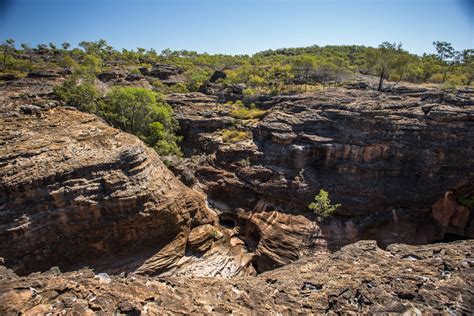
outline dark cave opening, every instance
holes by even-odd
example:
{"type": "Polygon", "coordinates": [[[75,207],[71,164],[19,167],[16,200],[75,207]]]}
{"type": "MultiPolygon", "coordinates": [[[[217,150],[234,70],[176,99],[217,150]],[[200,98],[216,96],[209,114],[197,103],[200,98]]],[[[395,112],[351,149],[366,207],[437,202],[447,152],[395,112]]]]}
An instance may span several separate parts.
{"type": "Polygon", "coordinates": [[[237,225],[236,224],[234,220],[227,218],[221,218],[219,222],[220,222],[220,225],[226,228],[232,229],[233,228],[237,225]]]}

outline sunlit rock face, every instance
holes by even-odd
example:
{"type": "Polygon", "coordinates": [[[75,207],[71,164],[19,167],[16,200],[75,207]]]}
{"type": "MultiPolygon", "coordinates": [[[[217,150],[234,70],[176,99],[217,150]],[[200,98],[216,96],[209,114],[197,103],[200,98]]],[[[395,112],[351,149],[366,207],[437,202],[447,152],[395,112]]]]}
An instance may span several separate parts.
{"type": "Polygon", "coordinates": [[[438,91],[405,89],[399,93],[382,93],[367,89],[334,88],[321,92],[290,96],[261,97],[255,101],[257,106],[268,111],[261,120],[244,122],[234,119],[214,95],[194,94],[168,96],[180,123],[188,160],[174,168],[175,172],[190,185],[205,191],[211,203],[228,214],[233,213],[240,228],[241,237],[255,249],[257,268],[263,271],[291,262],[305,253],[317,251],[332,251],[360,239],[374,239],[383,247],[398,242],[421,244],[440,239],[447,233],[468,237],[472,235],[472,211],[459,205],[457,198],[474,193],[474,101],[470,93],[446,94],[438,91]],[[327,189],[333,202],[342,204],[338,217],[319,222],[306,208],[321,188],[327,189]],[[236,127],[247,128],[253,132],[253,139],[231,144],[222,142],[219,131],[236,127]],[[448,190],[451,194],[448,203],[444,195],[448,190]]]}
{"type": "Polygon", "coordinates": [[[112,314],[116,313],[137,315],[141,313],[153,315],[174,314],[275,314],[321,314],[332,313],[345,314],[349,312],[356,314],[402,314],[415,313],[436,314],[449,312],[455,314],[472,314],[474,310],[472,299],[474,295],[472,260],[473,241],[462,241],[453,243],[416,246],[394,244],[384,250],[377,247],[375,241],[360,241],[344,247],[331,255],[325,254],[308,256],[286,266],[252,277],[241,277],[229,279],[173,276],[154,278],[139,275],[113,276],[95,273],[89,269],[63,273],[53,269],[45,273],[19,277],[0,265],[0,313],[5,314],[23,313],[28,314],[88,314],[99,313],[112,314]]]}
{"type": "MultiPolygon", "coordinates": [[[[202,225],[214,225],[215,217],[206,206],[203,197],[185,186],[167,169],[153,150],[145,146],[138,138],[112,128],[95,116],[57,106],[53,103],[43,106],[31,106],[35,111],[26,111],[25,100],[11,97],[2,100],[0,118],[0,138],[2,142],[0,149],[0,254],[6,265],[21,274],[48,269],[52,266],[58,266],[65,271],[86,266],[113,273],[135,271],[151,274],[157,274],[169,269],[184,256],[190,231],[202,225]]],[[[210,236],[205,236],[201,242],[211,244],[210,236]]]]}

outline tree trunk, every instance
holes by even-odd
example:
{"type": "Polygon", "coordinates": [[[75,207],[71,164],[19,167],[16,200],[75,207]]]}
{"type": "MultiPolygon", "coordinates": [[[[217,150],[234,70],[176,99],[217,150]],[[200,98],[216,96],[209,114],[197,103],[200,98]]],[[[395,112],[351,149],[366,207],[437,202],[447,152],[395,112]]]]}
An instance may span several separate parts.
{"type": "Polygon", "coordinates": [[[383,82],[385,74],[385,70],[383,69],[380,75],[380,78],[378,87],[378,91],[381,91],[383,86],[383,82]]]}
{"type": "Polygon", "coordinates": [[[3,69],[6,70],[6,63],[7,51],[8,50],[4,49],[3,54],[3,69]]]}
{"type": "Polygon", "coordinates": [[[446,70],[443,75],[442,83],[444,83],[446,81],[448,72],[450,71],[454,64],[451,64],[446,70]]]}

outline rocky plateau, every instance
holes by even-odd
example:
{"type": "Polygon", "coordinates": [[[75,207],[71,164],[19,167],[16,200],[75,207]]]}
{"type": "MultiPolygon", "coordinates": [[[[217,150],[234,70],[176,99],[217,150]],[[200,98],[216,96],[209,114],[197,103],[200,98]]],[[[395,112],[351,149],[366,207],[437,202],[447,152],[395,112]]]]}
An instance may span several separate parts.
{"type": "MultiPolygon", "coordinates": [[[[241,87],[209,82],[197,93],[167,95],[180,126],[184,158],[160,157],[134,136],[113,128],[97,117],[66,106],[55,99],[51,89],[68,74],[58,73],[0,80],[0,258],[0,314],[160,314],[337,313],[436,313],[473,314],[473,264],[474,211],[459,203],[459,198],[474,195],[474,94],[470,89],[451,93],[409,85],[378,93],[368,84],[358,84],[295,95],[243,96],[241,87]],[[321,221],[306,208],[320,188],[330,192],[332,200],[342,205],[335,216],[321,221]],[[240,100],[266,112],[260,119],[236,119],[226,102],[240,100]],[[248,131],[249,137],[231,143],[222,138],[224,130],[248,131]]],[[[103,89],[119,82],[128,85],[147,86],[146,76],[156,77],[168,84],[180,80],[180,69],[159,64],[136,75],[111,73],[98,75],[103,89]]]]}

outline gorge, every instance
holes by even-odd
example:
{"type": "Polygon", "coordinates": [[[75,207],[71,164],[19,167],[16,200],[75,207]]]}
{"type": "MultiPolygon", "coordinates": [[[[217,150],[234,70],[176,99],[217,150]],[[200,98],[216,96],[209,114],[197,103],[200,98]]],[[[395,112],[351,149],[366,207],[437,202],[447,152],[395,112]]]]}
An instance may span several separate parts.
{"type": "MultiPolygon", "coordinates": [[[[294,95],[262,95],[250,100],[264,114],[256,119],[237,119],[228,100],[246,100],[239,87],[207,82],[212,88],[200,92],[167,94],[165,101],[171,105],[180,128],[184,158],[160,157],[137,137],[112,128],[100,118],[65,105],[54,96],[52,88],[69,75],[53,72],[33,77],[7,80],[0,83],[0,140],[0,251],[3,266],[0,270],[0,311],[33,314],[64,311],[82,313],[221,313],[276,312],[321,313],[333,311],[377,312],[438,311],[473,312],[473,258],[474,217],[471,209],[461,204],[459,198],[472,196],[474,179],[473,93],[470,89],[448,92],[408,84],[390,92],[379,92],[372,88],[370,78],[359,76],[357,83],[294,95]],[[335,216],[320,220],[306,208],[321,187],[329,191],[333,200],[342,205],[335,216]],[[243,139],[228,141],[223,136],[226,130],[248,131],[243,139]]],[[[113,85],[147,85],[146,76],[130,82],[123,77],[103,80],[103,89],[113,85]]]]}

